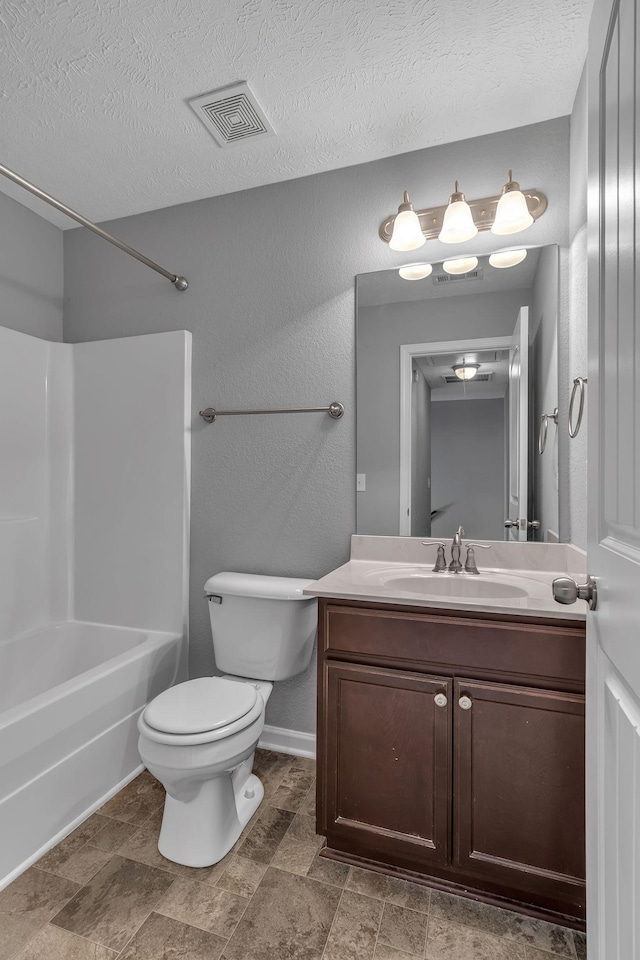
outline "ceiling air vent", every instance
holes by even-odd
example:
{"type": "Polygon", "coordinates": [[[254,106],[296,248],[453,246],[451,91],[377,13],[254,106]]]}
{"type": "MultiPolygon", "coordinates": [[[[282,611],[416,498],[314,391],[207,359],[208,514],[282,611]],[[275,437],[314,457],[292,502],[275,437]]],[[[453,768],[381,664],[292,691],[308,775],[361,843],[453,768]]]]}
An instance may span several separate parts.
{"type": "Polygon", "coordinates": [[[190,99],[188,103],[221,147],[230,147],[240,142],[274,134],[274,131],[246,82],[242,82],[190,99]]]}
{"type": "Polygon", "coordinates": [[[484,271],[480,268],[464,274],[457,275],[451,274],[438,274],[432,276],[432,282],[437,285],[454,282],[481,279],[484,271]]]}
{"type": "MultiPolygon", "coordinates": [[[[490,381],[493,377],[493,371],[488,373],[478,373],[472,380],[473,383],[484,382],[490,381]]],[[[459,384],[464,382],[454,374],[450,375],[443,375],[442,378],[446,384],[459,384]]],[[[466,381],[467,383],[471,381],[466,381]]]]}

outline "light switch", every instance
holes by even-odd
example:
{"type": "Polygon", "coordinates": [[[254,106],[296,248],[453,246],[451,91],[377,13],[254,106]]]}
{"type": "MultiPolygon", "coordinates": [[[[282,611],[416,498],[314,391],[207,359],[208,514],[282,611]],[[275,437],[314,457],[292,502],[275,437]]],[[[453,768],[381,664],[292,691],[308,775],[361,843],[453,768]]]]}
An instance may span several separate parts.
{"type": "Polygon", "coordinates": [[[362,473],[363,474],[357,474],[356,479],[356,488],[357,492],[364,492],[366,488],[366,474],[362,473]]]}

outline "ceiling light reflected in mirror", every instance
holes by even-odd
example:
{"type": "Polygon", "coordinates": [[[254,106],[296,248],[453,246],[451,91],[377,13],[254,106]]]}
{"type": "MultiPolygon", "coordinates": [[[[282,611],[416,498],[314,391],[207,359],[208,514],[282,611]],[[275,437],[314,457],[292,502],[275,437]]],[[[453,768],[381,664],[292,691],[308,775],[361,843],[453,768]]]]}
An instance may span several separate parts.
{"type": "Polygon", "coordinates": [[[474,256],[473,257],[461,258],[444,261],[442,267],[445,272],[452,275],[461,275],[469,272],[475,269],[478,264],[478,258],[474,256]]]}
{"type": "Polygon", "coordinates": [[[526,249],[517,249],[515,250],[509,250],[497,253],[491,254],[489,258],[489,264],[493,267],[499,269],[506,269],[517,265],[523,261],[527,255],[526,249]]]}
{"type": "Polygon", "coordinates": [[[405,265],[398,270],[399,275],[402,279],[414,281],[424,279],[431,275],[433,268],[430,263],[414,263],[405,265]]]}

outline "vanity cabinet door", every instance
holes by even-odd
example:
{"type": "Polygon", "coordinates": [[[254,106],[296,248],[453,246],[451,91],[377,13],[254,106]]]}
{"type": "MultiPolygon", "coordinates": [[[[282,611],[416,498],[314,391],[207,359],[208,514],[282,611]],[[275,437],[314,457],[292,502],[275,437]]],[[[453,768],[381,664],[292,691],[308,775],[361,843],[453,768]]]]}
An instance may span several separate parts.
{"type": "Polygon", "coordinates": [[[517,686],[458,679],[454,685],[454,864],[467,874],[502,884],[508,889],[541,898],[574,906],[578,917],[584,905],[585,847],[584,801],[584,696],[517,686]]]}
{"type": "Polygon", "coordinates": [[[375,667],[325,661],[324,759],[326,789],[324,821],[331,846],[388,863],[408,866],[449,861],[451,794],[451,679],[375,667]]]}

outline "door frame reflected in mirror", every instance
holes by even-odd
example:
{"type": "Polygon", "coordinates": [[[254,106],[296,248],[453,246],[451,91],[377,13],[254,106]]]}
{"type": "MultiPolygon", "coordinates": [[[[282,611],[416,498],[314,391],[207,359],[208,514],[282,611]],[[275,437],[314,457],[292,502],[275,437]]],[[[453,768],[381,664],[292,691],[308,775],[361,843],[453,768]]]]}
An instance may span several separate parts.
{"type": "Polygon", "coordinates": [[[412,445],[411,441],[413,362],[415,358],[426,355],[434,357],[456,353],[468,353],[472,354],[488,350],[509,350],[513,345],[513,337],[506,336],[470,340],[440,341],[417,344],[400,344],[400,481],[399,536],[411,536],[411,513],[412,445]]]}

